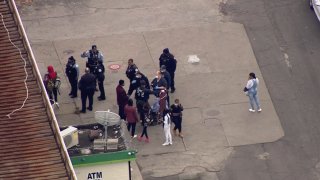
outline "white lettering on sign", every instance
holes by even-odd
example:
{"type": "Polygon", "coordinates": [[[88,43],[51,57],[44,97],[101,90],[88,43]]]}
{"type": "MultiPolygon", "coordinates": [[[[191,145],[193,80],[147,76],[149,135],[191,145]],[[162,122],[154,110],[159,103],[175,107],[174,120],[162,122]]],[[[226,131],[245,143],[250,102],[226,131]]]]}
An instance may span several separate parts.
{"type": "Polygon", "coordinates": [[[102,180],[102,172],[94,172],[92,173],[88,173],[87,180],[102,180]]]}

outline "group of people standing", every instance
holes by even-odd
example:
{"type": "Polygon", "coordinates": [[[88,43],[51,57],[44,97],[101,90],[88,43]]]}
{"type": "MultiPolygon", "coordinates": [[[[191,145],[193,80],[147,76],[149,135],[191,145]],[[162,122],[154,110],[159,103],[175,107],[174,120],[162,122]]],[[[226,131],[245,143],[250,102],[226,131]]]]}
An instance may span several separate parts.
{"type": "MultiPolygon", "coordinates": [[[[93,98],[95,91],[98,91],[96,85],[98,84],[100,95],[98,98],[99,102],[106,99],[105,92],[104,88],[105,70],[103,63],[103,54],[98,50],[96,45],[92,45],[91,49],[82,53],[81,56],[83,58],[87,58],[86,66],[85,70],[85,74],[81,76],[79,81],[79,67],[74,57],[70,56],[66,65],[65,73],[68,78],[71,88],[71,90],[69,94],[70,98],[78,98],[78,88],[81,92],[81,96],[82,106],[80,113],[86,113],[86,110],[93,111],[93,98]],[[89,102],[88,106],[86,108],[87,98],[89,102]]],[[[56,71],[54,71],[53,66],[49,65],[48,68],[48,72],[44,78],[44,84],[51,103],[58,105],[58,96],[60,81],[56,71]]]]}
{"type": "MultiPolygon", "coordinates": [[[[171,122],[175,123],[174,134],[183,137],[181,130],[182,114],[183,108],[178,99],[175,100],[175,103],[170,106],[169,92],[174,93],[176,89],[174,80],[177,62],[173,55],[170,53],[168,48],[165,48],[159,59],[159,68],[154,79],[150,83],[148,79],[138,68],[134,63],[132,58],[128,60],[128,66],[126,70],[126,75],[129,80],[129,85],[128,94],[124,88],[125,80],[120,80],[116,88],[117,98],[117,103],[119,107],[119,116],[127,122],[127,127],[131,134],[132,138],[136,137],[135,132],[137,122],[141,122],[143,129],[142,133],[138,138],[139,142],[146,136],[145,142],[149,142],[149,139],[147,131],[148,124],[145,113],[151,109],[149,102],[150,95],[155,95],[155,101],[152,106],[152,107],[156,108],[158,118],[163,124],[164,132],[166,139],[165,143],[162,145],[168,145],[172,144],[171,129],[171,122]],[[131,97],[134,92],[135,106],[131,97]],[[178,135],[176,132],[178,129],[178,135]]],[[[105,68],[103,62],[103,54],[98,50],[96,45],[92,45],[91,49],[82,53],[81,58],[87,58],[85,72],[79,80],[79,66],[73,56],[70,56],[66,65],[65,73],[68,78],[71,88],[71,90],[69,94],[70,98],[78,98],[78,88],[81,92],[82,107],[80,113],[86,113],[86,110],[93,111],[93,98],[95,91],[99,91],[96,87],[98,83],[100,95],[97,99],[101,101],[106,99],[103,82],[105,78],[105,68]],[[87,98],[89,103],[87,108],[87,98]]],[[[53,66],[49,65],[48,68],[48,73],[45,75],[44,82],[48,95],[52,104],[58,104],[58,99],[59,87],[56,85],[60,80],[56,71],[54,71],[53,66]]]]}
{"type": "Polygon", "coordinates": [[[140,121],[144,129],[138,139],[141,142],[145,136],[145,142],[149,142],[149,136],[148,138],[147,128],[149,124],[146,120],[146,114],[153,108],[157,107],[156,113],[163,124],[164,132],[166,139],[165,143],[163,145],[172,145],[171,126],[171,122],[175,123],[174,134],[183,137],[181,125],[182,121],[182,114],[183,108],[178,99],[176,99],[174,104],[170,105],[169,90],[172,94],[176,91],[174,80],[177,62],[173,55],[170,52],[168,48],[165,48],[159,59],[159,68],[154,79],[150,83],[148,78],[141,71],[131,58],[128,61],[128,66],[126,70],[126,75],[130,83],[127,94],[124,88],[124,80],[120,80],[116,89],[117,95],[117,101],[119,108],[119,114],[121,118],[127,121],[127,125],[128,131],[131,131],[131,137],[133,138],[137,136],[135,134],[136,124],[140,121]],[[151,107],[149,101],[150,95],[155,96],[155,101],[151,107]],[[136,106],[133,105],[133,98],[131,98],[133,92],[136,106]],[[178,130],[178,135],[175,131],[178,130]]]}
{"type": "MultiPolygon", "coordinates": [[[[183,107],[180,103],[179,99],[175,99],[171,106],[170,101],[169,92],[174,93],[176,89],[175,86],[175,73],[177,65],[177,61],[167,48],[165,48],[159,59],[159,68],[154,79],[150,83],[148,78],[140,70],[133,60],[129,59],[126,71],[126,75],[129,81],[129,85],[128,94],[124,88],[126,82],[121,79],[116,87],[117,101],[119,109],[119,114],[120,118],[126,120],[128,131],[131,131],[131,138],[136,137],[135,132],[137,122],[142,122],[143,130],[137,140],[142,141],[145,136],[145,143],[150,141],[147,131],[148,123],[146,120],[146,112],[154,111],[163,125],[165,137],[164,147],[172,144],[171,127],[172,122],[174,124],[173,133],[178,136],[183,137],[182,132],[182,115],[183,107]],[[156,96],[151,107],[149,101],[150,95],[156,96]],[[131,97],[134,92],[135,105],[131,97]]],[[[82,104],[81,113],[86,113],[86,110],[93,111],[93,98],[95,91],[99,90],[95,87],[98,84],[100,95],[97,100],[102,101],[106,99],[104,87],[105,74],[105,68],[103,62],[103,54],[98,50],[96,45],[92,45],[91,49],[81,54],[81,58],[87,58],[85,73],[79,80],[79,67],[74,57],[70,56],[66,65],[65,72],[68,78],[71,88],[69,95],[71,99],[78,97],[78,88],[81,92],[81,98],[82,104]],[[89,101],[88,107],[86,107],[87,98],[89,101]]],[[[61,83],[58,74],[51,65],[47,67],[48,71],[44,78],[44,84],[48,94],[51,104],[56,104],[59,108],[58,100],[59,88],[61,83]]],[[[244,90],[249,97],[250,103],[250,112],[255,112],[254,103],[258,112],[262,112],[257,94],[257,89],[259,82],[254,73],[250,73],[248,82],[244,90]]]]}

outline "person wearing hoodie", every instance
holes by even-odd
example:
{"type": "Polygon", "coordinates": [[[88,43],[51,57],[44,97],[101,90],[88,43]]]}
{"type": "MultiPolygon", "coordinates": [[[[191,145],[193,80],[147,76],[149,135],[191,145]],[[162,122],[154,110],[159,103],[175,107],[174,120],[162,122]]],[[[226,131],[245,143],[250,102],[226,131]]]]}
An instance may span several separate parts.
{"type": "Polygon", "coordinates": [[[79,68],[77,63],[76,65],[76,61],[73,56],[70,56],[66,65],[66,67],[65,72],[67,76],[71,87],[71,91],[70,91],[69,95],[71,98],[75,98],[77,97],[77,93],[78,89],[77,88],[79,73],[79,68]]]}
{"type": "Polygon", "coordinates": [[[59,108],[58,99],[58,86],[57,88],[56,83],[58,76],[56,71],[54,71],[54,69],[52,65],[49,65],[47,68],[48,71],[46,75],[45,73],[44,79],[44,83],[47,93],[49,97],[51,105],[52,104],[56,104],[59,108]]]}
{"type": "Polygon", "coordinates": [[[161,67],[163,65],[167,65],[167,63],[170,59],[174,59],[174,56],[170,53],[168,48],[164,48],[166,49],[163,49],[163,53],[160,55],[159,60],[159,67],[161,67]]]}
{"type": "Polygon", "coordinates": [[[177,61],[174,57],[174,55],[170,53],[168,48],[165,48],[159,59],[160,69],[164,64],[166,69],[170,76],[170,82],[168,85],[171,89],[171,93],[174,93],[175,89],[175,80],[174,82],[175,73],[176,69],[177,61]]]}

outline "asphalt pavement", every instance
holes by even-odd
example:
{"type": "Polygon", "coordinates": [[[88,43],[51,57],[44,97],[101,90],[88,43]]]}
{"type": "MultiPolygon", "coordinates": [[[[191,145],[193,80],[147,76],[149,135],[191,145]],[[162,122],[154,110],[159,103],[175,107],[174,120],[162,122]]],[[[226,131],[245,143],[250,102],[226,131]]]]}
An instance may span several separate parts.
{"type": "Polygon", "coordinates": [[[310,10],[308,1],[288,0],[281,1],[269,0],[255,0],[237,1],[231,0],[221,6],[225,15],[226,21],[238,22],[243,24],[250,40],[256,58],[271,96],[272,101],[274,105],[285,133],[284,137],[273,143],[264,143],[255,145],[239,147],[234,148],[235,152],[229,159],[223,171],[218,173],[219,180],[257,180],[315,180],[320,179],[319,158],[319,114],[319,103],[320,99],[319,86],[319,72],[320,24],[313,11],[310,10]]]}
{"type": "Polygon", "coordinates": [[[66,0],[50,1],[34,1],[29,4],[20,4],[19,10],[33,49],[40,71],[44,73],[47,65],[52,64],[62,76],[62,93],[59,98],[60,108],[54,110],[61,126],[94,122],[93,113],[75,114],[75,109],[80,106],[80,98],[72,99],[68,97],[69,86],[63,72],[68,57],[72,55],[76,58],[82,72],[85,65],[85,59],[80,59],[80,53],[96,44],[105,56],[105,66],[116,64],[120,65],[118,72],[107,69],[105,85],[108,100],[99,102],[95,100],[94,110],[109,110],[117,112],[115,89],[119,79],[127,80],[124,73],[127,59],[132,58],[142,71],[152,80],[158,68],[158,58],[164,48],[169,47],[178,60],[178,68],[176,74],[177,90],[170,99],[179,98],[184,107],[183,127],[184,139],[174,137],[173,145],[169,147],[161,147],[164,140],[161,126],[149,127],[151,141],[148,145],[134,140],[133,147],[137,149],[137,168],[133,170],[140,173],[144,179],[239,179],[243,180],[296,178],[305,176],[307,180],[316,177],[318,152],[318,131],[316,127],[318,114],[316,103],[319,97],[317,93],[318,82],[316,75],[318,65],[316,61],[317,47],[305,46],[307,40],[317,45],[311,35],[303,36],[302,30],[313,33],[320,29],[317,25],[298,27],[293,22],[312,23],[312,20],[305,21],[304,16],[316,21],[312,13],[300,1],[293,5],[288,1],[261,1],[256,1],[226,2],[205,0],[179,1],[105,1],[101,0],[83,1],[66,0]],[[259,90],[263,113],[248,113],[248,99],[242,91],[250,71],[255,71],[261,82],[259,90]],[[196,55],[201,59],[199,64],[188,63],[188,55],[196,55]],[[304,13],[298,11],[300,7],[304,7],[304,13]],[[309,63],[303,63],[306,58],[309,63]]]}

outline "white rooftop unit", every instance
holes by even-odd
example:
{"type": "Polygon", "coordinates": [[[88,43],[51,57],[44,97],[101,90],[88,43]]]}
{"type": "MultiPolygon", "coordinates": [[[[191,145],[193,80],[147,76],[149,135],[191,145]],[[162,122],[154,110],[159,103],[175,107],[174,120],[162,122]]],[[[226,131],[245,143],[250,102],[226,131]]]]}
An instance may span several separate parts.
{"type": "Polygon", "coordinates": [[[62,137],[63,137],[64,142],[67,148],[68,149],[79,144],[78,131],[78,129],[74,127],[70,126],[68,128],[60,132],[62,137]]]}

